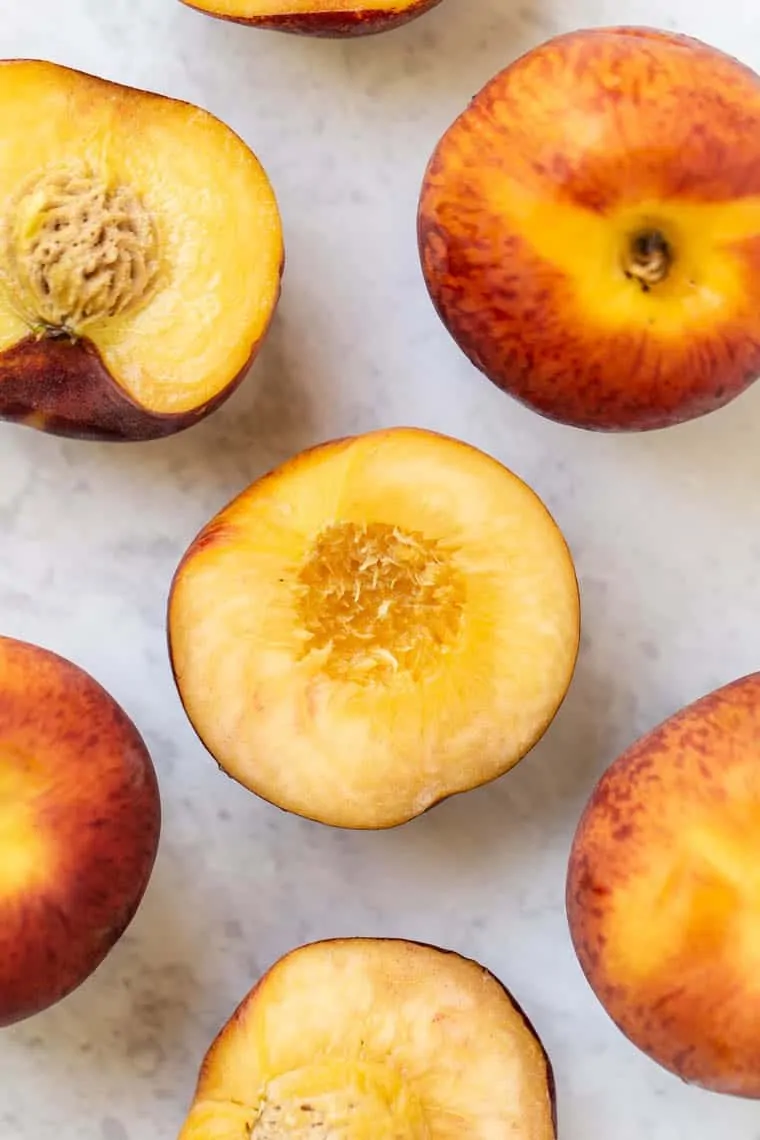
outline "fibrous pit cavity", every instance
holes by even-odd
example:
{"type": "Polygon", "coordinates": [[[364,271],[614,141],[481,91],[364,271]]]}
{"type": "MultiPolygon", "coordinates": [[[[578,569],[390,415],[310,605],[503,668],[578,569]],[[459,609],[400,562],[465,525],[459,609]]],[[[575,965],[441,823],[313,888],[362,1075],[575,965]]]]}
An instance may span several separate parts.
{"type": "Polygon", "coordinates": [[[402,671],[419,674],[455,645],[460,632],[465,595],[464,577],[454,563],[451,551],[422,534],[383,523],[341,522],[328,527],[320,533],[298,575],[298,599],[301,623],[308,636],[304,653],[320,652],[325,655],[324,668],[334,676],[359,682],[385,681],[402,671]]]}
{"type": "Polygon", "coordinates": [[[127,313],[146,299],[155,284],[159,267],[158,238],[154,221],[140,197],[128,186],[109,183],[86,169],[65,169],[45,172],[25,186],[17,198],[5,226],[6,263],[11,277],[8,283],[12,297],[26,322],[41,335],[68,335],[76,338],[91,323],[127,313]]]}
{"type": "Polygon", "coordinates": [[[250,1133],[250,1140],[365,1140],[370,1137],[386,1140],[430,1140],[420,1101],[404,1085],[393,1071],[377,1064],[353,1064],[346,1062],[334,1062],[323,1065],[318,1064],[283,1075],[269,1082],[262,1094],[250,1133]]]}

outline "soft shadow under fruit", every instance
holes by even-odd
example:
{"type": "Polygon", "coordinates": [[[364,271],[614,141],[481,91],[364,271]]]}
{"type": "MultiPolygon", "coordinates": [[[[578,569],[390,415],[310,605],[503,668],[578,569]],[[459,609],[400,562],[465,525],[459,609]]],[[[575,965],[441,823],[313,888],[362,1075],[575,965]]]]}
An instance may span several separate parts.
{"type": "Polygon", "coordinates": [[[687,706],[630,747],[604,774],[585,809],[572,846],[567,881],[568,918],[573,942],[591,987],[613,1020],[634,1044],[681,1079],[719,1093],[760,1099],[760,990],[757,967],[760,928],[760,673],[742,678],[687,706]]]}
{"type": "Polygon", "coordinates": [[[438,5],[441,0],[347,0],[182,0],[187,6],[210,15],[264,29],[329,38],[370,35],[388,31],[401,26],[420,16],[438,5]]]}
{"type": "Polygon", "coordinates": [[[329,1140],[464,1140],[552,1140],[555,1135],[555,1091],[550,1061],[535,1031],[506,989],[478,963],[438,948],[395,939],[350,938],[307,944],[289,953],[269,969],[227,1022],[206,1054],[180,1140],[329,1140]]]}
{"type": "Polygon", "coordinates": [[[187,550],[174,577],[168,609],[168,636],[175,677],[187,715],[207,748],[227,774],[279,807],[336,827],[379,828],[402,824],[447,797],[497,778],[524,757],[552,722],[570,684],[579,648],[579,596],[571,554],[558,527],[534,492],[495,459],[460,441],[418,429],[398,428],[335,441],[298,455],[248,488],[206,525],[187,550]]]}
{"type": "Polygon", "coordinates": [[[435,308],[460,349],[496,385],[545,417],[581,428],[614,431],[664,428],[712,412],[738,396],[760,375],[760,77],[734,59],[694,39],[654,29],[616,27],[581,30],[549,40],[514,62],[487,84],[439,141],[426,172],[419,204],[418,233],[423,272],[435,308]]]}
{"type": "Polygon", "coordinates": [[[197,107],[163,96],[123,86],[46,61],[0,61],[0,110],[3,159],[0,178],[0,417],[58,434],[82,438],[141,440],[166,436],[195,423],[221,405],[244,376],[270,324],[279,296],[284,253],[278,205],[266,174],[248,146],[215,117],[197,107]]]}
{"type": "Polygon", "coordinates": [[[108,954],[131,921],[147,887],[157,854],[161,821],[159,789],[151,758],[137,729],[111,696],[80,668],[48,650],[0,636],[0,1027],[40,1013],[84,982],[108,954]]]}

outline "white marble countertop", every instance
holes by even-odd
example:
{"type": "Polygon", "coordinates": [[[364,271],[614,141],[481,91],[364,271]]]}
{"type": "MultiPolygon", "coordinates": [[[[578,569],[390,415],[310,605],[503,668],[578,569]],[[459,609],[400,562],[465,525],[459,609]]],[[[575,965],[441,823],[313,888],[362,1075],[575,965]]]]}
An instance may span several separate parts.
{"type": "Polygon", "coordinates": [[[0,55],[42,57],[202,103],[252,143],[273,179],[284,217],[289,262],[279,317],[252,375],[223,409],[196,428],[163,443],[115,446],[67,442],[17,426],[0,426],[0,631],[47,645],[89,669],[133,715],[152,749],[162,786],[165,817],[160,857],[145,902],[127,935],[92,978],[61,1005],[0,1035],[0,1138],[13,1140],[153,1140],[176,1136],[192,1093],[197,1067],[211,1037],[261,971],[284,951],[306,940],[340,934],[394,934],[438,943],[477,957],[511,987],[530,1013],[554,1061],[563,1140],[755,1140],[760,1130],[758,1106],[686,1088],[629,1046],[591,995],[570,948],[563,907],[565,861],[576,818],[597,774],[633,736],[693,697],[758,666],[760,388],[708,419],[662,433],[614,438],[555,426],[508,400],[470,367],[438,322],[421,284],[415,242],[415,208],[422,171],[437,137],[477,87],[520,52],[561,29],[614,22],[648,23],[693,33],[760,66],[758,0],[725,0],[698,8],[691,0],[454,0],[399,33],[345,44],[263,33],[209,20],[169,0],[5,0],[0,23],[0,55]],[[585,635],[576,681],[551,733],[520,767],[496,785],[450,801],[411,825],[383,834],[345,834],[285,816],[223,777],[197,742],[179,704],[169,671],[164,632],[166,589],[177,560],[200,525],[258,473],[318,439],[405,421],[461,436],[498,456],[530,482],[553,509],[574,550],[583,590],[585,635]]]}

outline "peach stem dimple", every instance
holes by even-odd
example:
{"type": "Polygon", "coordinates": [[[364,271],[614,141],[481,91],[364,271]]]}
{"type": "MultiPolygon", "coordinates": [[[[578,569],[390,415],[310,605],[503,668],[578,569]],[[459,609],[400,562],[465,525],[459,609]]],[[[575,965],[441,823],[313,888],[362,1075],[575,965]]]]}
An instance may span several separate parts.
{"type": "Polygon", "coordinates": [[[627,277],[637,280],[644,292],[649,292],[651,288],[665,280],[669,273],[674,259],[673,249],[664,234],[658,229],[653,227],[640,230],[631,237],[624,261],[624,270],[627,277]]]}

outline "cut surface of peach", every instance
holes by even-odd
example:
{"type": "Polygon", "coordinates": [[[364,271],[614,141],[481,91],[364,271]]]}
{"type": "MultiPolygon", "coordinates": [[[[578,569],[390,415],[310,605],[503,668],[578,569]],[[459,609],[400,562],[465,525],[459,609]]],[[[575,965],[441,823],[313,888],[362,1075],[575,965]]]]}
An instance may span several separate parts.
{"type": "Polygon", "coordinates": [[[572,559],[562,534],[535,492],[499,462],[468,444],[421,429],[397,428],[331,442],[298,455],[248,488],[204,528],[188,549],[174,577],[167,621],[173,666],[182,702],[201,740],[227,774],[280,807],[338,827],[375,828],[404,823],[442,799],[497,778],[524,756],[549,726],[570,684],[578,650],[580,600],[572,559]]]}
{"type": "Polygon", "coordinates": [[[541,1042],[512,997],[494,977],[476,962],[437,948],[399,940],[354,938],[308,944],[286,955],[268,971],[217,1036],[203,1062],[192,1105],[179,1140],[463,1140],[550,1140],[555,1134],[554,1086],[550,1063],[541,1042]]]}
{"type": "Polygon", "coordinates": [[[2,404],[3,356],[28,338],[89,342],[118,389],[148,413],[182,416],[209,402],[243,373],[270,321],[279,294],[283,249],[280,218],[272,186],[256,156],[227,126],[202,109],[164,96],[133,89],[47,62],[33,60],[0,62],[0,111],[4,123],[0,144],[0,400],[2,404]]]}

